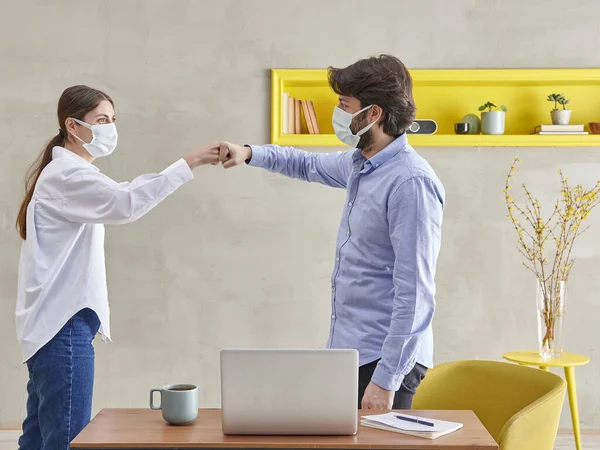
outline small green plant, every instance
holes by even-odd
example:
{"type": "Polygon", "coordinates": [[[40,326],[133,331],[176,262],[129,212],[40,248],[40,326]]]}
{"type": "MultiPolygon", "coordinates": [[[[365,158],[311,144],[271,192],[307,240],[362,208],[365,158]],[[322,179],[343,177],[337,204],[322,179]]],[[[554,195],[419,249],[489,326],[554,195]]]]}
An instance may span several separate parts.
{"type": "Polygon", "coordinates": [[[554,102],[554,106],[553,111],[559,110],[558,105],[562,105],[564,111],[565,109],[566,111],[566,105],[571,101],[567,99],[566,99],[563,94],[551,94],[549,95],[548,96],[547,101],[554,102]]]}
{"type": "Polygon", "coordinates": [[[479,111],[483,111],[487,110],[487,112],[498,111],[507,112],[507,108],[503,105],[502,105],[498,107],[494,104],[488,101],[483,105],[481,105],[478,109],[479,111]]]}

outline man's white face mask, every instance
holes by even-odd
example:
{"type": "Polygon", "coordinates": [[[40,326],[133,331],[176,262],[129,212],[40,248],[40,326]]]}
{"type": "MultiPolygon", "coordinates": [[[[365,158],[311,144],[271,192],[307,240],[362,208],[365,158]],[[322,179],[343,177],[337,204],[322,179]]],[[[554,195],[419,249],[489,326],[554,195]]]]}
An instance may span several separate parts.
{"type": "Polygon", "coordinates": [[[354,148],[358,145],[361,136],[369,130],[373,126],[375,122],[369,124],[355,134],[352,131],[350,126],[353,120],[356,116],[372,107],[374,105],[370,105],[353,114],[347,112],[336,106],[333,113],[332,122],[335,134],[340,141],[354,148]]]}

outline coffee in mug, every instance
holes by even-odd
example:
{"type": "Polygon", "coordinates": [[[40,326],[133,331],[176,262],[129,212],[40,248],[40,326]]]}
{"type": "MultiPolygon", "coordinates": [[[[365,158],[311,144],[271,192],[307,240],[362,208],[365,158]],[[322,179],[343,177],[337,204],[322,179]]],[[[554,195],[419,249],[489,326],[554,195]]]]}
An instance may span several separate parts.
{"type": "Polygon", "coordinates": [[[186,425],[191,423],[198,417],[198,391],[197,386],[189,384],[176,384],[164,386],[162,389],[152,389],[150,392],[150,408],[154,410],[162,410],[162,415],[164,420],[171,425],[186,425]],[[154,392],[160,393],[160,403],[157,407],[154,403],[154,392]]]}

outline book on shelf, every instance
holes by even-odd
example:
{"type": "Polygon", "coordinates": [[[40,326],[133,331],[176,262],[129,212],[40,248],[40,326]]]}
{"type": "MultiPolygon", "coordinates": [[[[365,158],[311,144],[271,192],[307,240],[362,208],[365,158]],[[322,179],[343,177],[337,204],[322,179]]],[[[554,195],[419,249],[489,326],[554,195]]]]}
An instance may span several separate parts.
{"type": "Polygon", "coordinates": [[[301,123],[300,100],[298,99],[294,99],[295,103],[295,110],[294,114],[295,122],[295,134],[301,134],[301,123]]]}
{"type": "Polygon", "coordinates": [[[542,124],[535,127],[534,129],[534,133],[547,132],[584,132],[584,124],[562,125],[546,125],[542,124]]]}
{"type": "Polygon", "coordinates": [[[316,117],[316,115],[313,102],[309,100],[308,105],[309,103],[309,111],[311,118],[314,130],[314,134],[320,134],[320,131],[316,117]]]}
{"type": "Polygon", "coordinates": [[[302,117],[304,117],[304,121],[309,134],[318,134],[320,133],[317,121],[313,102],[294,98],[287,93],[283,93],[282,98],[282,120],[283,118],[282,131],[283,134],[302,134],[302,117]]]}
{"type": "Polygon", "coordinates": [[[314,105],[312,101],[301,100],[301,102],[305,120],[309,134],[319,134],[319,129],[314,109],[314,105]]]}
{"type": "Polygon", "coordinates": [[[285,134],[289,134],[289,111],[288,107],[289,99],[289,94],[287,93],[283,93],[282,102],[282,117],[283,121],[282,126],[282,133],[285,134]]]}
{"type": "Polygon", "coordinates": [[[308,101],[302,100],[301,102],[303,113],[304,118],[306,123],[309,134],[315,134],[311,116],[309,110],[308,101]]]}
{"type": "Polygon", "coordinates": [[[290,134],[296,134],[295,127],[296,120],[295,119],[295,100],[293,97],[289,96],[287,98],[287,106],[288,114],[287,118],[288,122],[288,127],[287,127],[289,135],[290,134]]]}
{"type": "Polygon", "coordinates": [[[570,132],[564,131],[565,132],[557,131],[538,131],[540,132],[535,132],[530,134],[539,135],[587,135],[590,133],[583,131],[568,131],[570,132]]]}

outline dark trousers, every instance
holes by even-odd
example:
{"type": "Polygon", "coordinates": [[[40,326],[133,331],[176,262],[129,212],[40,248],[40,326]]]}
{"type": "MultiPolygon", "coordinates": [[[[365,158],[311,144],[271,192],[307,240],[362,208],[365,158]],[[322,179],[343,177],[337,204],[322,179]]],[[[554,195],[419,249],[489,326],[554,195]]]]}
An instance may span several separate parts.
{"type": "MultiPolygon", "coordinates": [[[[417,362],[412,370],[407,374],[403,380],[400,388],[395,394],[393,405],[393,409],[411,409],[413,397],[421,381],[425,376],[427,368],[417,362]]],[[[358,408],[361,409],[361,403],[366,389],[372,377],[379,360],[359,367],[359,381],[358,404],[358,408]]]]}

